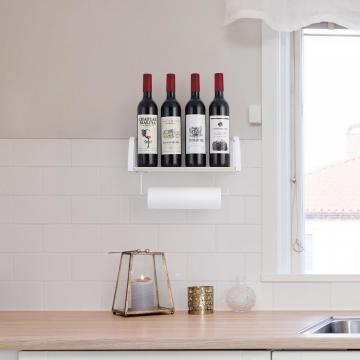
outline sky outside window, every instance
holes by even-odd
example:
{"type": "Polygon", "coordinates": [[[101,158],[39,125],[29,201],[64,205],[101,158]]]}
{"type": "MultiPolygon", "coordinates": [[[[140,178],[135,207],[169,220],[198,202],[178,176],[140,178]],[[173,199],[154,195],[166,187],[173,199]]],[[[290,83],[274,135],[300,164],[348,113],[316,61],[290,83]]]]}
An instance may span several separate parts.
{"type": "Polygon", "coordinates": [[[304,170],[305,246],[305,272],[319,274],[360,274],[360,127],[356,129],[356,124],[360,124],[360,36],[347,30],[304,30],[304,77],[303,98],[304,102],[303,115],[304,130],[303,137],[304,170]],[[349,137],[348,130],[351,125],[353,129],[349,137]]]}
{"type": "Polygon", "coordinates": [[[341,34],[356,35],[353,33],[345,30],[306,30],[304,38],[304,158],[305,172],[346,159],[347,155],[347,128],[354,123],[360,123],[360,36],[340,36],[341,34]],[[315,33],[323,36],[308,36],[315,33]]]}

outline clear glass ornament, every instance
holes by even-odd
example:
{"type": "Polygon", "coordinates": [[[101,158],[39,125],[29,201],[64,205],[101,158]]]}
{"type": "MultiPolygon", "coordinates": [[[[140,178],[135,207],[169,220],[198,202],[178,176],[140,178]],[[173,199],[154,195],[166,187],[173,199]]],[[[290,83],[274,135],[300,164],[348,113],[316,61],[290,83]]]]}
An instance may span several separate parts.
{"type": "Polygon", "coordinates": [[[230,309],[236,312],[243,312],[250,311],[254,307],[256,300],[256,295],[253,289],[245,284],[239,283],[233,287],[229,289],[226,295],[226,302],[230,309]]]}

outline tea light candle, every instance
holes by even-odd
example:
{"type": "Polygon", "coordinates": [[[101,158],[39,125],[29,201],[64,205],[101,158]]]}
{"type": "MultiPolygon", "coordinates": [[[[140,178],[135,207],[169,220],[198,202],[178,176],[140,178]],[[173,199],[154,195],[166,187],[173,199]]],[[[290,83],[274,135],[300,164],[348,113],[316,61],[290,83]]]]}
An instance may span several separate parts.
{"type": "Polygon", "coordinates": [[[141,274],[140,278],[134,280],[131,284],[131,310],[140,311],[148,310],[153,309],[154,305],[154,295],[153,280],[149,277],[142,275],[141,274]]]}

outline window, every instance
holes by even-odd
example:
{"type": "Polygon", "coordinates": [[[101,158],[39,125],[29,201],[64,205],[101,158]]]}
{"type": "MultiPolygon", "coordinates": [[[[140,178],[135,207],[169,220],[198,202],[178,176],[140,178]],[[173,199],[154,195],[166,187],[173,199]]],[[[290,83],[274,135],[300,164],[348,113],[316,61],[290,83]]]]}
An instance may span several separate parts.
{"type": "Polygon", "coordinates": [[[314,276],[324,279],[323,275],[360,275],[360,109],[359,105],[360,63],[360,35],[345,29],[327,29],[321,25],[291,34],[280,34],[263,26],[263,218],[263,244],[264,260],[263,265],[264,279],[274,280],[274,275],[292,275],[301,280],[314,276]]]}
{"type": "Polygon", "coordinates": [[[360,274],[360,109],[359,105],[360,63],[360,36],[348,30],[327,30],[311,29],[302,31],[303,41],[303,122],[302,142],[303,160],[303,184],[304,241],[305,273],[360,274]]]}

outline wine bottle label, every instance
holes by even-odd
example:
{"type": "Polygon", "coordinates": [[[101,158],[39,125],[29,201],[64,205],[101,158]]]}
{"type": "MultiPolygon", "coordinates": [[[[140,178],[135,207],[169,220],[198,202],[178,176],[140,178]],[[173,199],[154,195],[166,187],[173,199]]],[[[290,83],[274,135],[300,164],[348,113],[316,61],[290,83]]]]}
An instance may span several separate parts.
{"type": "Polygon", "coordinates": [[[138,148],[138,154],[157,154],[157,115],[147,114],[138,115],[138,142],[137,140],[138,148]]]}
{"type": "Polygon", "coordinates": [[[205,114],[187,114],[186,117],[186,154],[206,154],[205,143],[205,114]]]}
{"type": "Polygon", "coordinates": [[[164,155],[177,154],[181,154],[181,117],[173,116],[167,117],[161,117],[161,132],[162,150],[162,154],[164,155]]]}
{"type": "Polygon", "coordinates": [[[229,153],[229,116],[215,115],[210,117],[210,153],[214,154],[219,153],[229,153]]]}

